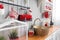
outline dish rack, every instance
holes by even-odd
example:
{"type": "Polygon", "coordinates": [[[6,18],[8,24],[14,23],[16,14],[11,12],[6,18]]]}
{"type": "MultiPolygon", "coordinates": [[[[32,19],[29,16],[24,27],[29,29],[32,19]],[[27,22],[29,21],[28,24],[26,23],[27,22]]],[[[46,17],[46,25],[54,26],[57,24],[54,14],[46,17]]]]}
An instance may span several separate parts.
{"type": "Polygon", "coordinates": [[[4,22],[2,23],[0,23],[0,36],[6,37],[4,38],[7,40],[9,40],[9,36],[8,35],[11,31],[16,30],[17,30],[18,34],[19,40],[28,40],[28,26],[26,22],[22,22],[17,20],[11,19],[6,20],[8,19],[4,20],[4,22]]]}

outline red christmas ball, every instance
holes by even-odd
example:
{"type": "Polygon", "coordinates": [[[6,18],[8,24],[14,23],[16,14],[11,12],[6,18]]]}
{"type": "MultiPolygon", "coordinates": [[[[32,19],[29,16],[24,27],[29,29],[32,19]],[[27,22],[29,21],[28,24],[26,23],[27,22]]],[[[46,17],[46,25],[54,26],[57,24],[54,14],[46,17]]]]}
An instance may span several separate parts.
{"type": "Polygon", "coordinates": [[[4,8],[3,4],[0,4],[0,9],[3,9],[4,8]]]}
{"type": "Polygon", "coordinates": [[[49,13],[48,12],[44,12],[43,14],[45,18],[49,18],[49,13]]]}

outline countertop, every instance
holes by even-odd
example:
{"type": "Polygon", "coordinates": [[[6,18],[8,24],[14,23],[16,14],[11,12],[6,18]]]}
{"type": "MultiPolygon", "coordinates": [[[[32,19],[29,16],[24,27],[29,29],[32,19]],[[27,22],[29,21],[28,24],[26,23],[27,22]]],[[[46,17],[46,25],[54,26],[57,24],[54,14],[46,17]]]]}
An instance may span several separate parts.
{"type": "Polygon", "coordinates": [[[56,32],[54,31],[60,28],[59,26],[54,26],[49,28],[49,32],[48,35],[44,36],[45,37],[37,36],[28,37],[28,40],[44,40],[50,35],[54,32],[56,32]]]}

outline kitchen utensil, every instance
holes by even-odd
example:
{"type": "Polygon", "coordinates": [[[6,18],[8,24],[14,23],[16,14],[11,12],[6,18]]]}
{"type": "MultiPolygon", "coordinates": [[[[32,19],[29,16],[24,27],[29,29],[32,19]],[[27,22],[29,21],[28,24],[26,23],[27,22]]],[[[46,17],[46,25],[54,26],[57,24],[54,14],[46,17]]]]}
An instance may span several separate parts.
{"type": "Polygon", "coordinates": [[[35,24],[35,23],[37,20],[42,21],[38,18],[37,17],[34,21],[33,27],[34,29],[35,35],[42,36],[44,36],[48,34],[49,30],[49,28],[44,26],[36,25],[35,24]]]}
{"type": "Polygon", "coordinates": [[[50,25],[52,28],[53,24],[53,23],[54,22],[50,21],[50,25]]]}
{"type": "Polygon", "coordinates": [[[52,18],[52,13],[51,15],[50,26],[51,28],[54,24],[52,20],[54,20],[52,18]]]}

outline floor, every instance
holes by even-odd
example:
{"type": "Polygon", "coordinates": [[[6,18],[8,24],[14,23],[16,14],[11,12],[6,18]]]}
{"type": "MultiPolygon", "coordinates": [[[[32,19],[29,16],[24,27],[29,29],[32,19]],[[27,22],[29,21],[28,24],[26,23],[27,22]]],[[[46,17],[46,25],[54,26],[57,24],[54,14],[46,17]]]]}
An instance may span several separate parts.
{"type": "Polygon", "coordinates": [[[50,28],[49,27],[49,31],[48,35],[44,36],[45,37],[36,36],[28,37],[28,40],[44,40],[56,30],[59,28],[60,28],[59,26],[54,26],[50,28]]]}

